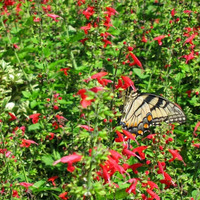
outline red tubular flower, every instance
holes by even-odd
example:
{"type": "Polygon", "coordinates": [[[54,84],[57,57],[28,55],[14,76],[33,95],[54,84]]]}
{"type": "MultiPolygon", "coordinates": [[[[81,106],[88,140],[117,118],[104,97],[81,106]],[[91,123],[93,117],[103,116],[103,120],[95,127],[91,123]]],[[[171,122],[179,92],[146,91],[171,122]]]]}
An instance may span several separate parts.
{"type": "Polygon", "coordinates": [[[20,147],[24,147],[28,148],[31,144],[35,144],[38,145],[38,143],[34,142],[36,141],[30,140],[22,139],[22,145],[21,143],[20,147]]]}
{"type": "Polygon", "coordinates": [[[119,162],[119,159],[122,158],[122,155],[117,152],[113,150],[110,150],[110,151],[112,158],[116,160],[116,162],[119,162]]]}
{"type": "Polygon", "coordinates": [[[99,79],[98,77],[97,81],[103,86],[106,86],[108,83],[112,83],[112,81],[108,79],[99,79]]]}
{"type": "Polygon", "coordinates": [[[102,174],[105,182],[104,183],[104,184],[107,183],[111,182],[110,181],[110,176],[108,172],[106,167],[104,165],[100,164],[101,169],[102,167],[103,173],[104,174],[102,174]]]}
{"type": "Polygon", "coordinates": [[[129,188],[128,187],[125,191],[130,194],[132,191],[133,194],[137,194],[136,193],[137,179],[133,178],[128,181],[132,183],[129,188]]]}
{"type": "Polygon", "coordinates": [[[82,158],[84,156],[79,155],[75,153],[74,153],[71,155],[65,156],[58,160],[53,163],[53,165],[55,165],[59,163],[60,162],[64,163],[68,163],[68,168],[66,169],[70,172],[73,172],[75,168],[71,165],[74,163],[79,162],[82,158]]]}
{"type": "Polygon", "coordinates": [[[109,17],[113,15],[118,14],[118,13],[115,9],[110,7],[106,7],[107,12],[106,10],[105,13],[106,15],[107,13],[109,17]]]}
{"type": "Polygon", "coordinates": [[[88,108],[86,107],[91,105],[91,103],[95,100],[93,99],[87,100],[87,96],[88,97],[85,93],[86,93],[86,89],[81,89],[76,93],[81,96],[82,99],[80,103],[81,104],[83,108],[88,108]]]}
{"type": "Polygon", "coordinates": [[[55,182],[54,182],[56,178],[57,180],[58,176],[54,176],[52,177],[51,177],[47,180],[50,181],[51,181],[54,187],[56,186],[55,182]]]}
{"type": "Polygon", "coordinates": [[[18,198],[20,198],[18,194],[17,190],[13,190],[12,192],[12,196],[18,198]]]}
{"type": "Polygon", "coordinates": [[[137,152],[139,155],[141,159],[141,160],[145,159],[145,154],[142,152],[149,147],[148,146],[142,146],[138,147],[132,150],[133,153],[137,152]]]}
{"type": "Polygon", "coordinates": [[[121,76],[122,80],[123,78],[124,84],[122,87],[122,88],[126,89],[131,86],[134,90],[135,91],[137,91],[134,85],[134,83],[129,77],[125,76],[121,76]]]}
{"type": "Polygon", "coordinates": [[[66,200],[70,198],[65,196],[69,193],[67,192],[63,192],[65,193],[61,193],[59,196],[61,199],[66,200]]]}
{"type": "Polygon", "coordinates": [[[141,41],[145,43],[147,43],[147,39],[144,34],[142,37],[142,40],[141,41]]]}
{"type": "Polygon", "coordinates": [[[94,11],[94,7],[90,7],[90,5],[87,9],[82,12],[83,14],[84,16],[85,14],[86,19],[88,19],[89,21],[89,19],[95,12],[94,11]]]}
{"type": "Polygon", "coordinates": [[[88,23],[87,26],[84,26],[80,28],[85,31],[83,32],[87,35],[88,34],[88,30],[92,29],[91,28],[91,23],[88,23]]]}
{"type": "Polygon", "coordinates": [[[60,21],[56,19],[60,17],[60,16],[53,14],[47,14],[47,16],[51,18],[56,22],[60,21]]]}
{"type": "Polygon", "coordinates": [[[141,163],[136,163],[131,165],[127,168],[129,168],[132,169],[135,174],[137,174],[138,173],[137,168],[142,167],[144,165],[141,163]]]}
{"type": "Polygon", "coordinates": [[[26,188],[26,192],[27,191],[29,187],[33,185],[32,183],[31,183],[22,182],[18,184],[26,188]]]}
{"type": "Polygon", "coordinates": [[[97,73],[91,76],[91,79],[101,79],[102,77],[107,75],[109,73],[107,72],[100,72],[98,73],[97,73]]]}
{"type": "Polygon", "coordinates": [[[172,8],[171,15],[173,18],[175,14],[176,13],[174,8],[173,10],[172,8]]]}
{"type": "Polygon", "coordinates": [[[187,43],[189,43],[193,45],[193,42],[192,42],[195,37],[197,34],[198,33],[196,33],[192,34],[184,43],[183,46],[187,43]]]}
{"type": "Polygon", "coordinates": [[[193,134],[195,135],[197,130],[200,125],[200,121],[198,122],[197,123],[194,129],[193,134]]]}
{"type": "Polygon", "coordinates": [[[131,52],[127,54],[126,59],[128,59],[129,55],[131,56],[134,62],[130,63],[129,66],[137,65],[143,70],[144,70],[141,63],[137,57],[131,52]]]}
{"type": "Polygon", "coordinates": [[[80,127],[86,130],[92,132],[90,131],[94,131],[94,128],[92,128],[86,125],[79,125],[80,127]]]}
{"type": "Polygon", "coordinates": [[[200,148],[200,143],[195,143],[197,144],[192,144],[194,147],[199,148],[200,148]]]}
{"type": "Polygon", "coordinates": [[[125,135],[130,139],[134,140],[137,144],[138,146],[139,144],[136,139],[136,136],[132,136],[134,135],[132,134],[128,131],[126,130],[122,130],[125,135]]]}
{"type": "Polygon", "coordinates": [[[9,121],[13,121],[17,119],[17,118],[14,114],[10,113],[7,114],[9,114],[11,118],[10,117],[9,121]]]}
{"type": "Polygon", "coordinates": [[[149,189],[146,189],[147,192],[153,199],[160,200],[160,198],[156,193],[149,189]]]}
{"type": "Polygon", "coordinates": [[[96,93],[103,90],[105,88],[101,87],[94,87],[89,90],[94,91],[92,92],[96,93]]]}
{"type": "Polygon", "coordinates": [[[184,165],[186,165],[184,161],[183,160],[182,156],[178,153],[178,150],[176,150],[168,149],[168,151],[172,154],[173,158],[172,158],[168,161],[171,162],[175,160],[176,158],[184,163],[184,165]]]}
{"type": "Polygon", "coordinates": [[[28,117],[31,119],[32,119],[32,123],[34,124],[38,123],[39,117],[41,114],[39,113],[35,113],[37,114],[33,114],[28,117]]]}
{"type": "Polygon", "coordinates": [[[168,175],[165,171],[164,173],[163,176],[164,174],[164,179],[159,181],[161,182],[161,183],[166,185],[166,188],[169,188],[171,186],[176,186],[176,185],[172,180],[172,179],[169,174],[168,175]]]}
{"type": "Polygon", "coordinates": [[[104,26],[108,27],[106,28],[107,30],[111,27],[114,26],[110,23],[111,21],[111,20],[109,16],[105,16],[106,20],[104,22],[104,26]]]}
{"type": "Polygon", "coordinates": [[[161,40],[165,38],[165,35],[160,35],[162,36],[154,37],[156,38],[152,39],[156,41],[157,40],[159,45],[161,46],[162,45],[162,41],[161,40]]]}
{"type": "Polygon", "coordinates": [[[67,71],[71,69],[69,68],[61,68],[60,71],[63,71],[66,76],[68,75],[67,71]]]}

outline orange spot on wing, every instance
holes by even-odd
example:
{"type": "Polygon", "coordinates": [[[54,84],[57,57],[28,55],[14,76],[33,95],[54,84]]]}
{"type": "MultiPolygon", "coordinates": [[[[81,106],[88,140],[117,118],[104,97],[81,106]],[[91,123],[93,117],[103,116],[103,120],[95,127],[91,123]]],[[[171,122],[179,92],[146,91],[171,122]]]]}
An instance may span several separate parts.
{"type": "Polygon", "coordinates": [[[148,124],[144,124],[144,128],[149,128],[149,125],[148,124]]]}
{"type": "Polygon", "coordinates": [[[136,134],[131,134],[135,137],[136,137],[136,134]]]}
{"type": "Polygon", "coordinates": [[[152,121],[152,116],[150,114],[147,118],[148,121],[152,121]]]}
{"type": "Polygon", "coordinates": [[[135,123],[134,126],[137,127],[137,123],[135,123]]]}
{"type": "Polygon", "coordinates": [[[143,131],[142,130],[138,130],[138,134],[143,134],[143,131]]]}

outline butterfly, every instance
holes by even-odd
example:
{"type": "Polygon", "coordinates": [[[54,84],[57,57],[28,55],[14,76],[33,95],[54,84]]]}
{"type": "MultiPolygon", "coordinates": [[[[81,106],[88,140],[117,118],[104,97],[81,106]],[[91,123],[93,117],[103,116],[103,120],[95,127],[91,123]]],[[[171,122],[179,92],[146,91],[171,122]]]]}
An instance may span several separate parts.
{"type": "Polygon", "coordinates": [[[179,123],[183,123],[186,121],[186,117],[184,113],[181,108],[177,105],[162,97],[154,94],[144,93],[139,94],[135,91],[132,90],[129,95],[128,94],[125,98],[125,104],[124,102],[123,112],[120,123],[124,129],[136,135],[136,136],[141,135],[148,130],[150,126],[155,126],[159,125],[163,122],[170,123],[178,122],[179,123]]]}

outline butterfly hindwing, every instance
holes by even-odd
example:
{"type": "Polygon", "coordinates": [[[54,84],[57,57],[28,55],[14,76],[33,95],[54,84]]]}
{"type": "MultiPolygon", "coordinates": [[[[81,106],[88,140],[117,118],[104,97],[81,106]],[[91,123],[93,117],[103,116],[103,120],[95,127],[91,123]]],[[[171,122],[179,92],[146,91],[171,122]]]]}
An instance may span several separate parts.
{"type": "Polygon", "coordinates": [[[122,127],[133,133],[137,135],[142,134],[147,130],[148,130],[151,125],[160,125],[162,121],[163,122],[170,123],[177,122],[181,123],[185,122],[186,118],[185,115],[181,109],[175,104],[160,96],[159,96],[152,94],[145,93],[141,94],[138,94],[133,92],[128,96],[127,97],[124,105],[123,114],[121,121],[122,127]]]}

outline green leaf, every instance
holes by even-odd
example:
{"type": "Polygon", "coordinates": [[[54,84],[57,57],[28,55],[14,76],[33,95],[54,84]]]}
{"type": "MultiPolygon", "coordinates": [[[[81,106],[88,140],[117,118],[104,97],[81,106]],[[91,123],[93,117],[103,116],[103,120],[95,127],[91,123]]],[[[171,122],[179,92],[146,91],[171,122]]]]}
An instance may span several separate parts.
{"type": "Polygon", "coordinates": [[[47,182],[45,180],[41,180],[39,181],[35,183],[34,183],[33,187],[39,188],[47,182]]]}
{"type": "Polygon", "coordinates": [[[30,105],[32,109],[38,105],[38,102],[35,100],[33,100],[30,104],[30,105]]]}
{"type": "Polygon", "coordinates": [[[42,162],[46,164],[44,165],[52,166],[54,161],[51,155],[46,155],[42,156],[42,162]]]}
{"type": "Polygon", "coordinates": [[[145,75],[143,71],[141,70],[143,69],[137,68],[133,68],[134,73],[141,79],[144,79],[148,77],[148,75],[145,75]]]}
{"type": "Polygon", "coordinates": [[[36,130],[41,128],[39,123],[35,123],[37,124],[33,124],[29,126],[28,125],[28,130],[31,131],[36,130]]]}
{"type": "Polygon", "coordinates": [[[31,93],[28,91],[22,91],[23,96],[27,98],[31,97],[31,93]]]}

